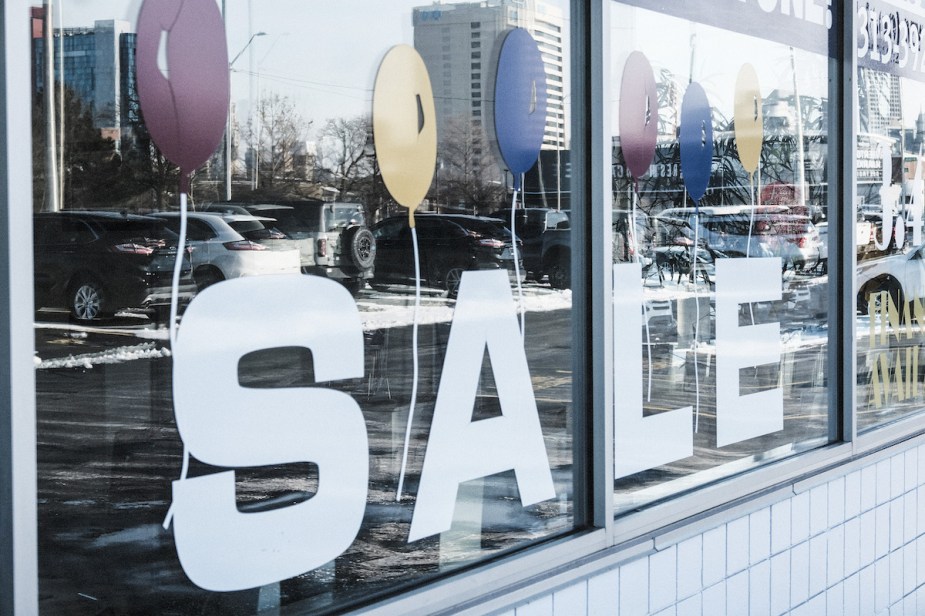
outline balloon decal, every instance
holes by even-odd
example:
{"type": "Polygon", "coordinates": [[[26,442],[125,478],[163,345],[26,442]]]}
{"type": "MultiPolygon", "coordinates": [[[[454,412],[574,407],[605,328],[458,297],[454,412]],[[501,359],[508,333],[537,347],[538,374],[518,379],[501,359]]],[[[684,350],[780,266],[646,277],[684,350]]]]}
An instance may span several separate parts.
{"type": "MultiPolygon", "coordinates": [[[[749,183],[753,204],[756,208],[758,204],[755,199],[754,181],[758,170],[763,142],[763,118],[762,101],[757,74],[753,66],[745,63],[739,70],[735,87],[734,110],[735,137],[738,156],[744,168],[749,174],[749,183]]],[[[754,226],[755,207],[753,206],[746,247],[746,257],[750,257],[750,252],[752,241],[752,230],[754,226]]]]}
{"type": "Polygon", "coordinates": [[[546,76],[539,47],[531,35],[521,27],[509,31],[504,37],[498,61],[495,89],[494,122],[498,146],[504,161],[514,177],[514,189],[518,191],[521,187],[521,178],[537,161],[542,144],[546,121],[547,101],[546,76]]]}
{"type": "Polygon", "coordinates": [[[520,276],[520,257],[518,253],[516,226],[517,194],[522,188],[522,177],[537,161],[542,146],[547,114],[547,88],[545,71],[540,50],[532,36],[522,28],[513,28],[503,36],[497,67],[495,85],[494,124],[497,142],[502,158],[513,176],[513,196],[511,208],[511,224],[512,242],[519,303],[521,334],[525,333],[525,314],[520,276]]]}
{"type": "Polygon", "coordinates": [[[703,88],[698,83],[694,82],[688,86],[682,101],[680,132],[680,155],[684,184],[690,197],[698,207],[709,183],[713,153],[713,134],[711,109],[703,88]]]}
{"type": "MultiPolygon", "coordinates": [[[[619,108],[620,147],[633,180],[633,187],[631,220],[627,230],[636,261],[639,263],[641,257],[636,234],[636,212],[638,200],[638,179],[646,173],[653,160],[657,143],[658,120],[659,116],[656,81],[649,61],[643,53],[636,51],[631,53],[625,65],[621,83],[621,96],[619,108]]],[[[649,364],[648,379],[648,400],[651,400],[652,381],[652,355],[649,322],[646,318],[645,325],[649,364]]]]}
{"type": "MultiPolygon", "coordinates": [[[[171,349],[176,349],[176,333],[179,279],[186,250],[187,198],[191,173],[209,159],[220,143],[225,131],[230,94],[227,46],[223,18],[214,0],[184,0],[180,3],[146,0],[141,5],[137,23],[136,72],[139,101],[146,126],[153,140],[165,157],[180,168],[180,231],[172,279],[169,330],[171,349]],[[166,45],[167,75],[157,65],[162,38],[166,31],[166,45]]],[[[180,482],[186,479],[190,454],[184,444],[180,482]]],[[[165,517],[164,528],[169,527],[173,514],[173,503],[165,517]]]]}
{"type": "Polygon", "coordinates": [[[190,173],[207,161],[220,144],[225,131],[230,93],[227,46],[222,16],[214,0],[184,0],[180,2],[145,0],[141,7],[137,24],[137,42],[136,65],[138,95],[146,126],[160,151],[181,170],[181,193],[188,193],[190,173]],[[158,54],[163,32],[166,32],[167,76],[158,68],[158,54]]]}
{"type": "Polygon", "coordinates": [[[736,145],[739,159],[747,172],[752,176],[758,169],[763,141],[763,118],[762,101],[757,74],[752,64],[744,64],[738,74],[735,87],[734,117],[736,145]]]}
{"type": "Polygon", "coordinates": [[[415,265],[415,299],[412,332],[412,389],[396,499],[401,499],[417,393],[419,364],[418,353],[418,317],[421,293],[420,259],[415,224],[414,211],[426,195],[432,181],[436,163],[436,129],[434,100],[428,72],[421,56],[411,46],[399,45],[390,49],[381,62],[376,78],[373,96],[373,135],[379,167],[385,185],[396,202],[408,209],[415,265]]]}
{"type": "Polygon", "coordinates": [[[627,166],[634,179],[638,180],[647,172],[653,160],[656,149],[659,113],[655,78],[650,63],[643,53],[636,51],[631,53],[625,65],[621,83],[621,96],[619,107],[620,146],[627,166]]]}
{"type": "MultiPolygon", "coordinates": [[[[697,82],[691,82],[688,87],[682,101],[680,133],[680,151],[681,165],[685,188],[695,204],[694,231],[694,240],[691,257],[691,275],[696,289],[697,279],[697,260],[699,252],[699,203],[705,193],[709,182],[712,165],[713,147],[712,115],[708,100],[702,87],[697,82]]],[[[699,424],[699,402],[700,394],[697,350],[699,335],[700,309],[700,300],[695,293],[694,362],[695,388],[696,392],[695,413],[695,432],[699,424]]]]}
{"type": "Polygon", "coordinates": [[[433,178],[436,162],[436,129],[434,101],[428,72],[418,52],[408,45],[398,45],[389,50],[380,65],[375,82],[373,100],[373,135],[378,163],[384,183],[395,201],[409,210],[409,225],[414,228],[414,211],[425,197],[433,178]]]}

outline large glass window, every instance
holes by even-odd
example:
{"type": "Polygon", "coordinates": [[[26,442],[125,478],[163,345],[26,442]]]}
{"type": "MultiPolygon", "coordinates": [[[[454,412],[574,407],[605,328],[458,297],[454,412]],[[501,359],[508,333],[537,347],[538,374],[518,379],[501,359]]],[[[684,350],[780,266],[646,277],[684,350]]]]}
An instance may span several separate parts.
{"type": "Polygon", "coordinates": [[[162,2],[56,1],[65,21],[33,9],[33,117],[40,610],[45,614],[106,613],[238,614],[278,608],[315,613],[340,610],[569,532],[576,526],[573,435],[573,360],[584,344],[572,335],[569,100],[550,96],[551,83],[568,85],[570,14],[566,0],[491,0],[487,2],[220,2],[162,2]],[[478,74],[469,75],[475,37],[485,54],[478,74]]]}
{"type": "Polygon", "coordinates": [[[828,330],[827,221],[839,211],[829,203],[827,156],[829,115],[827,40],[832,14],[818,3],[710,2],[652,3],[631,1],[610,3],[611,92],[609,114],[613,144],[612,234],[613,238],[615,509],[618,513],[828,442],[829,434],[827,365],[828,330]]]}
{"type": "Polygon", "coordinates": [[[876,2],[858,8],[856,152],[857,181],[850,210],[856,218],[857,358],[857,424],[860,432],[921,410],[925,396],[920,345],[922,338],[921,320],[925,275],[922,247],[923,203],[923,169],[925,149],[925,118],[921,102],[925,93],[925,75],[922,71],[923,34],[925,15],[919,8],[876,2]]]}

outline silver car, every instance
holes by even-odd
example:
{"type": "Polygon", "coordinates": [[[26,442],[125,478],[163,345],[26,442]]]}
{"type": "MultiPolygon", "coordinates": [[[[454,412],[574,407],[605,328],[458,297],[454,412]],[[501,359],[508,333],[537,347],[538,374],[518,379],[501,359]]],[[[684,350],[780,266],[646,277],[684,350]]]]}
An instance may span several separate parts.
{"type": "MultiPolygon", "coordinates": [[[[267,242],[247,238],[245,234],[267,229],[259,218],[248,215],[223,215],[215,213],[190,212],[187,221],[187,243],[192,249],[192,258],[193,277],[199,290],[221,281],[236,277],[269,274],[300,273],[299,249],[290,241],[276,237],[271,231],[264,234],[270,236],[267,242]],[[242,233],[234,228],[241,228],[242,233]]],[[[168,228],[179,234],[180,213],[158,213],[152,215],[165,219],[168,228]]]]}

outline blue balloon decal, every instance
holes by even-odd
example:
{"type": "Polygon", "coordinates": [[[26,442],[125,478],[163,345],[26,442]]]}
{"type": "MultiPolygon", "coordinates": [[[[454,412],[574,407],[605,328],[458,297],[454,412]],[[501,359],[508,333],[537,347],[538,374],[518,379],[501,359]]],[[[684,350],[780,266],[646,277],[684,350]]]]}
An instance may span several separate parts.
{"type": "Polygon", "coordinates": [[[495,88],[494,122],[499,149],[504,160],[514,177],[514,190],[520,189],[520,176],[528,171],[537,161],[542,143],[546,121],[547,99],[546,76],[540,51],[536,42],[528,32],[520,27],[507,32],[499,56],[495,88]]]}
{"type": "Polygon", "coordinates": [[[697,82],[689,84],[682,101],[680,135],[680,155],[684,184],[691,198],[696,204],[702,198],[709,183],[713,153],[713,134],[711,109],[704,90],[697,82]]]}

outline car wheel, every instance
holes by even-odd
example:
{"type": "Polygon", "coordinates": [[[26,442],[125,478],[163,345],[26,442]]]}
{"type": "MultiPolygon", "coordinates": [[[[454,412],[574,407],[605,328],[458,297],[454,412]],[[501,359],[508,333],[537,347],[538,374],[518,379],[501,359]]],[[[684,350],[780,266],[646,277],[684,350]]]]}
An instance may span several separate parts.
{"type": "Polygon", "coordinates": [[[896,280],[887,280],[885,281],[873,282],[865,286],[858,295],[858,304],[857,309],[860,314],[865,315],[869,314],[869,304],[871,298],[885,291],[889,294],[891,303],[897,308],[901,319],[904,312],[904,294],[900,285],[896,280]]]}
{"type": "Polygon", "coordinates": [[[349,229],[345,232],[344,240],[349,248],[350,259],[358,270],[367,270],[373,267],[375,260],[375,239],[372,233],[368,228],[356,226],[349,229]]]}
{"type": "Polygon", "coordinates": [[[194,272],[194,280],[197,287],[197,291],[201,291],[212,285],[225,280],[224,277],[220,271],[213,267],[201,267],[194,272]]]}
{"type": "Polygon", "coordinates": [[[548,279],[550,286],[556,289],[566,289],[570,287],[570,264],[562,259],[557,258],[552,260],[546,268],[548,279]]]}
{"type": "Polygon", "coordinates": [[[72,286],[69,296],[69,307],[73,318],[79,321],[90,321],[98,318],[102,315],[103,295],[102,286],[96,280],[90,279],[85,279],[78,282],[72,286]]]}
{"type": "Polygon", "coordinates": [[[456,297],[458,293],[459,287],[464,270],[461,268],[451,268],[446,273],[444,277],[444,285],[449,297],[456,297]]]}

